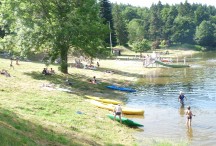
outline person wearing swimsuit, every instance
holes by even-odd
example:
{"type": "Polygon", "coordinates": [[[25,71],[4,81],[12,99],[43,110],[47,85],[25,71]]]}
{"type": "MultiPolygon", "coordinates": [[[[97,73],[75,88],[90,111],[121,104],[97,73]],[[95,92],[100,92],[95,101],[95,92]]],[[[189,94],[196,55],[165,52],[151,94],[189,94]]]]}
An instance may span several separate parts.
{"type": "Polygon", "coordinates": [[[179,103],[180,102],[183,107],[184,105],[184,98],[187,100],[186,96],[184,95],[182,91],[181,90],[178,98],[179,103]]]}
{"type": "Polygon", "coordinates": [[[186,112],[187,120],[186,125],[189,127],[191,127],[192,116],[196,116],[194,115],[193,115],[192,111],[189,109],[191,109],[190,106],[188,106],[186,112]]]}
{"type": "Polygon", "coordinates": [[[114,109],[114,121],[116,119],[116,115],[119,116],[120,122],[121,124],[122,122],[121,117],[122,113],[122,109],[120,104],[118,104],[114,109]]]}

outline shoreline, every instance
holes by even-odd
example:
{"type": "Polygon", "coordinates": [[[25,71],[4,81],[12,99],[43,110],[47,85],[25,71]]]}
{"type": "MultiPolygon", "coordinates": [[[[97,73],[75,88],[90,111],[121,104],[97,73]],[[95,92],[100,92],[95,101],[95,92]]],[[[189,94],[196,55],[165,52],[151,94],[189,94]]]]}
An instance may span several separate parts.
{"type": "MultiPolygon", "coordinates": [[[[122,72],[116,72],[120,74],[119,75],[114,73],[113,75],[112,73],[112,78],[118,80],[122,80],[124,79],[129,82],[135,82],[139,79],[140,76],[146,75],[152,72],[153,71],[160,69],[159,67],[145,67],[143,66],[143,62],[142,60],[126,59],[121,57],[123,56],[119,56],[114,60],[100,60],[100,63],[102,68],[109,68],[113,71],[115,72],[115,71],[119,70],[122,72]],[[123,76],[125,77],[120,77],[123,76]]],[[[178,57],[178,59],[185,57],[186,57],[186,65],[187,63],[187,58],[192,57],[194,54],[199,53],[200,53],[199,51],[187,50],[170,50],[169,49],[170,53],[169,55],[163,55],[160,57],[165,58],[172,58],[175,60],[176,57],[178,57]]],[[[97,73],[99,74],[95,74],[100,78],[103,78],[103,74],[97,73]]],[[[110,75],[105,75],[105,77],[109,76],[110,75]]],[[[143,54],[146,55],[147,55],[147,53],[143,54]]],[[[135,83],[131,83],[133,84],[135,83]]]]}
{"type": "MultiPolygon", "coordinates": [[[[45,65],[41,63],[31,62],[24,62],[20,61],[20,66],[15,65],[13,70],[9,68],[10,60],[0,58],[1,62],[0,68],[8,69],[10,73],[13,77],[7,78],[1,75],[2,86],[0,87],[2,95],[0,98],[2,105],[0,110],[4,111],[6,109],[10,111],[11,118],[6,119],[4,122],[12,126],[28,122],[29,124],[25,128],[32,132],[32,137],[37,137],[37,141],[49,142],[48,138],[50,135],[54,135],[58,137],[64,136],[68,144],[75,142],[79,144],[89,145],[94,144],[103,145],[107,143],[109,144],[136,145],[138,142],[134,135],[135,129],[130,128],[117,122],[110,120],[105,115],[111,112],[96,107],[87,103],[85,96],[88,95],[94,95],[103,98],[117,99],[124,102],[126,100],[125,93],[104,88],[107,85],[114,84],[128,86],[134,86],[139,78],[146,74],[151,74],[151,72],[161,68],[144,68],[142,62],[138,62],[130,61],[126,62],[122,60],[107,60],[109,59],[100,60],[100,67],[95,70],[71,67],[68,68],[70,74],[63,74],[59,71],[57,65],[50,65],[56,72],[56,74],[52,76],[45,76],[40,74],[45,65]],[[72,90],[74,92],[70,93],[57,90],[48,91],[48,90],[41,89],[40,85],[44,83],[47,84],[51,84],[72,90]],[[48,129],[47,135],[42,138],[43,132],[39,133],[33,127],[42,125],[41,131],[48,129]],[[100,84],[91,84],[87,81],[95,75],[100,84]],[[71,86],[65,84],[65,79],[68,79],[72,82],[71,86]],[[114,70],[113,74],[109,73],[105,73],[105,70],[114,70]],[[82,114],[77,114],[77,110],[81,112],[82,114]],[[13,121],[14,125],[9,123],[13,121]],[[13,114],[19,115],[14,117],[13,114]],[[80,141],[78,140],[84,139],[84,141],[80,141]]],[[[27,143],[35,139],[31,137],[24,137],[28,134],[22,128],[17,130],[24,134],[22,139],[27,139],[27,143]]],[[[52,143],[61,143],[57,138],[52,143]]],[[[13,131],[9,131],[9,133],[13,133],[13,131]]]]}

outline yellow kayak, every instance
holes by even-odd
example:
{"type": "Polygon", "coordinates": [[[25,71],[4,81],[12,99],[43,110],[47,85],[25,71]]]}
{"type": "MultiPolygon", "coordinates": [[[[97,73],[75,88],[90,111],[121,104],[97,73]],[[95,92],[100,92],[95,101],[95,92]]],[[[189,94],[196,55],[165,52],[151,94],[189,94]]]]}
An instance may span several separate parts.
{"type": "Polygon", "coordinates": [[[102,99],[98,97],[90,96],[87,95],[86,97],[90,99],[91,99],[105,103],[116,104],[122,104],[122,102],[120,101],[118,101],[110,99],[102,99]]]}
{"type": "MultiPolygon", "coordinates": [[[[125,107],[123,105],[122,110],[123,114],[134,115],[142,115],[144,114],[144,110],[140,109],[131,108],[125,107]]],[[[113,111],[115,107],[115,105],[111,104],[105,104],[101,102],[93,100],[91,100],[90,103],[100,108],[106,109],[110,111],[113,111]]]]}

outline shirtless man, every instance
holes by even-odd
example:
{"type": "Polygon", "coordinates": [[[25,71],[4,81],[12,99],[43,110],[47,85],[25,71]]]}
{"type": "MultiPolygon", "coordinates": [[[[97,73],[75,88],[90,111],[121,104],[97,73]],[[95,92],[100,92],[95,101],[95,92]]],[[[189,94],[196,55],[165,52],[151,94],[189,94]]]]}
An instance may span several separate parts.
{"type": "Polygon", "coordinates": [[[193,114],[191,110],[190,111],[190,106],[188,106],[185,114],[186,114],[187,118],[186,126],[187,125],[189,127],[191,127],[192,116],[196,116],[194,115],[193,114]]]}
{"type": "Polygon", "coordinates": [[[115,113],[114,117],[114,121],[116,119],[116,115],[118,115],[120,120],[120,123],[122,123],[121,117],[122,113],[122,109],[120,104],[118,104],[114,109],[114,115],[115,113]]]}

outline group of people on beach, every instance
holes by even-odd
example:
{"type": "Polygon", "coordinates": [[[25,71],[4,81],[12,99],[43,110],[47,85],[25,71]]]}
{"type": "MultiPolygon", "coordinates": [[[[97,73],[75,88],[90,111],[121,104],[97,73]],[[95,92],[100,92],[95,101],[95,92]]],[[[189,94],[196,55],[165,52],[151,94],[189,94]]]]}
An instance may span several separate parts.
{"type": "Polygon", "coordinates": [[[88,65],[86,65],[88,64],[84,65],[84,69],[88,69],[95,70],[100,67],[100,65],[98,61],[97,63],[97,67],[92,64],[88,65]]]}

